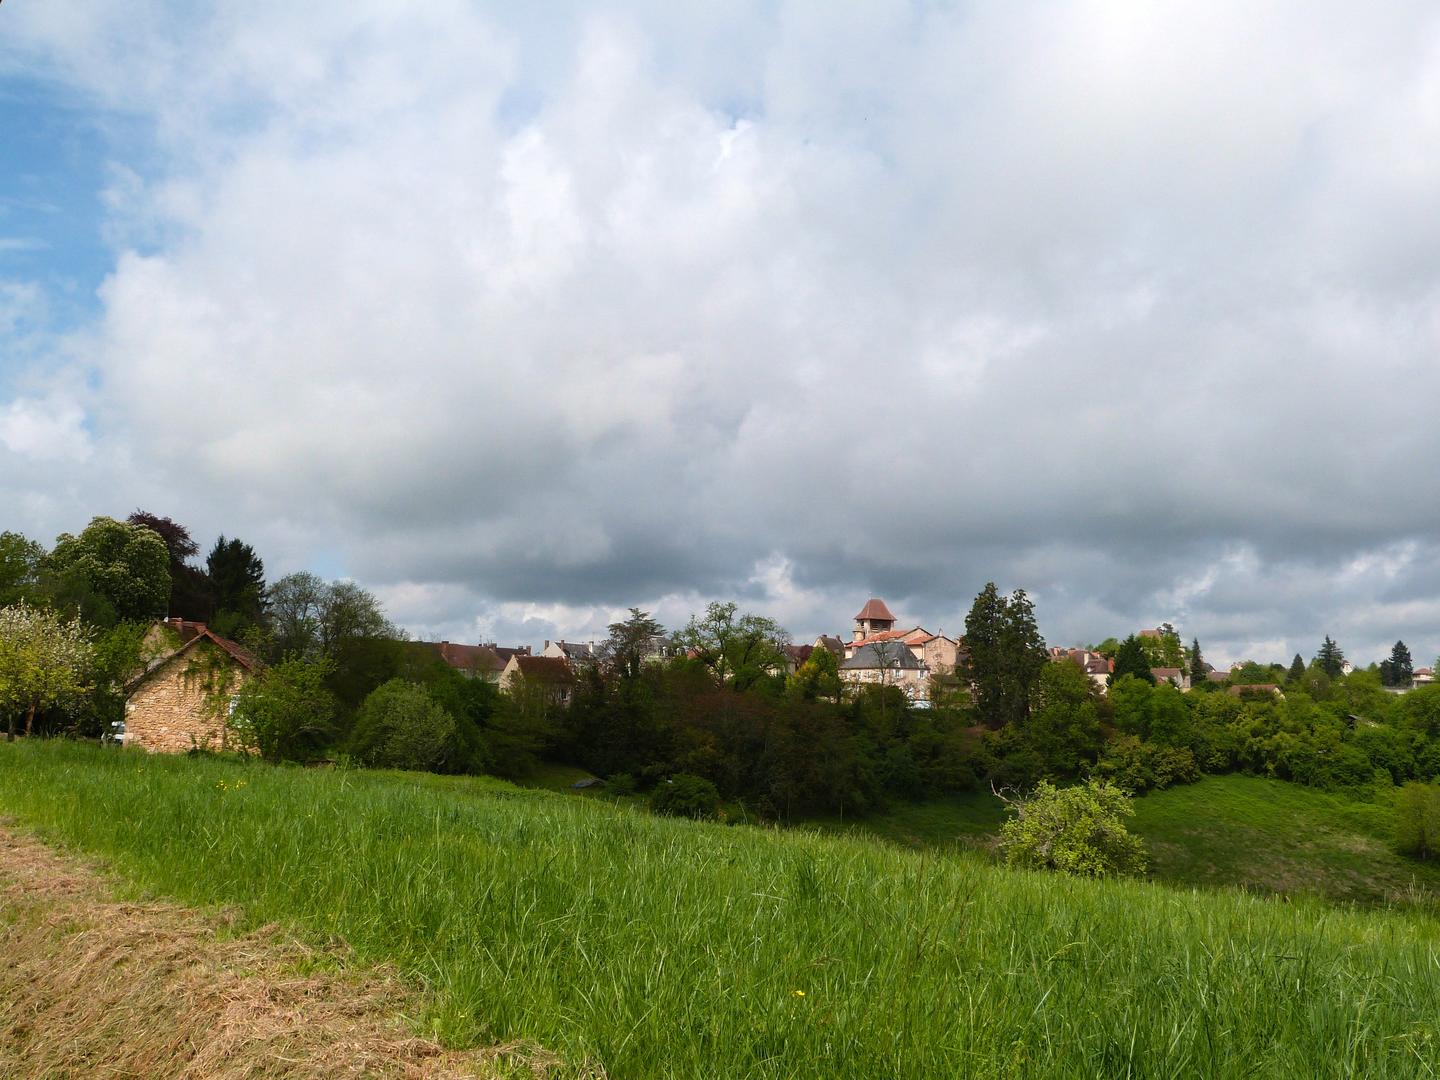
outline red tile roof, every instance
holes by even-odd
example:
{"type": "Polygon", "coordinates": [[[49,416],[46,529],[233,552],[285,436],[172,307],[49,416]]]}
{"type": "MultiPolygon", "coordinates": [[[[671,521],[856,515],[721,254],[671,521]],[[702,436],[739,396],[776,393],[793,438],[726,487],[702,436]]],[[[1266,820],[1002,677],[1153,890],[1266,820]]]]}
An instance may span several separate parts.
{"type": "Polygon", "coordinates": [[[186,653],[203,641],[207,641],[218,647],[245,669],[255,672],[263,666],[258,658],[246,648],[209,630],[204,623],[177,620],[165,620],[167,625],[181,633],[184,643],[177,648],[154,658],[148,662],[143,670],[126,684],[125,691],[129,692],[170,661],[186,653]]]}
{"type": "Polygon", "coordinates": [[[574,676],[569,664],[565,659],[558,657],[535,656],[516,654],[513,658],[519,674],[527,678],[534,678],[546,681],[570,681],[574,676]]]}
{"type": "Polygon", "coordinates": [[[884,621],[895,622],[895,618],[883,601],[877,598],[871,598],[854,618],[858,621],[884,621]]]}
{"type": "Polygon", "coordinates": [[[444,662],[457,669],[475,671],[500,671],[505,663],[494,649],[484,646],[475,646],[446,642],[425,642],[419,643],[436,652],[444,662]]]}

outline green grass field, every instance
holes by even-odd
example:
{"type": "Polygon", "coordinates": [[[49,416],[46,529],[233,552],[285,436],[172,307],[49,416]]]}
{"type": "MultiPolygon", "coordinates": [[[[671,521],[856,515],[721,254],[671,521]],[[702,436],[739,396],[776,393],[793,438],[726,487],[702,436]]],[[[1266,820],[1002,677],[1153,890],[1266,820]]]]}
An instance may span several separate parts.
{"type": "MultiPolygon", "coordinates": [[[[1440,867],[1399,856],[1392,848],[1392,810],[1388,798],[1369,800],[1251,776],[1227,775],[1148,794],[1136,800],[1131,829],[1145,839],[1151,855],[1151,878],[1181,886],[1236,887],[1291,896],[1311,894],[1333,900],[1367,904],[1440,902],[1440,867]]],[[[900,805],[886,813],[848,824],[829,819],[815,823],[824,830],[876,836],[917,849],[990,850],[1004,816],[1003,804],[987,790],[922,804],[900,805]]]]}
{"type": "Polygon", "coordinates": [[[477,779],[278,768],[38,742],[0,745],[0,812],[52,842],[104,857],[141,894],[240,907],[248,925],[281,920],[315,940],[344,939],[362,960],[390,961],[429,992],[430,1012],[416,1022],[456,1045],[531,1038],[578,1066],[599,1063],[611,1077],[1416,1077],[1440,1069],[1440,923],[1419,912],[1363,911],[1134,882],[1097,883],[998,868],[973,851],[943,856],[858,837],[688,824],[605,803],[477,779]]]}

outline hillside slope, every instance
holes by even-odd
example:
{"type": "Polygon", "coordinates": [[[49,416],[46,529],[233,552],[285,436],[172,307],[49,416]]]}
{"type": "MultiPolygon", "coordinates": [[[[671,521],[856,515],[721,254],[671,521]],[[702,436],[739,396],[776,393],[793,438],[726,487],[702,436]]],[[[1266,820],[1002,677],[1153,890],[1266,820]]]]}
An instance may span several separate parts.
{"type": "MultiPolygon", "coordinates": [[[[1152,856],[1151,879],[1180,886],[1235,887],[1290,896],[1313,895],[1332,900],[1374,904],[1432,899],[1440,905],[1440,867],[1399,856],[1392,848],[1392,811],[1388,799],[1369,801],[1260,777],[1228,775],[1151,793],[1134,801],[1136,813],[1129,827],[1144,838],[1152,856]]],[[[990,850],[1005,815],[1002,803],[987,791],[920,804],[904,805],[857,822],[819,821],[824,830],[876,836],[914,848],[990,850]]]]}
{"type": "Polygon", "coordinates": [[[343,938],[361,961],[390,962],[430,995],[420,1026],[456,1046],[529,1039],[571,1062],[596,1062],[612,1077],[1256,1076],[1413,1076],[1440,1068],[1440,924],[1417,914],[1362,912],[1133,883],[1097,883],[1000,869],[973,855],[941,859],[858,838],[694,825],[483,780],[287,769],[37,743],[0,746],[0,811],[49,840],[103,856],[142,893],[159,893],[190,904],[239,904],[246,923],[285,922],[316,941],[343,938]]]}

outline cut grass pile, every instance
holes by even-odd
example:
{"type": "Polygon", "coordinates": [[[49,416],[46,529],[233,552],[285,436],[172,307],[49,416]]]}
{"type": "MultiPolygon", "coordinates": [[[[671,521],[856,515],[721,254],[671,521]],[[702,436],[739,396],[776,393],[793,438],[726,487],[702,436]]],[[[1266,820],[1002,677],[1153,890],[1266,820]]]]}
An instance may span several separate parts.
{"type": "MultiPolygon", "coordinates": [[[[1227,775],[1151,793],[1134,801],[1135,815],[1128,826],[1145,840],[1151,856],[1151,879],[1176,885],[1216,887],[1232,886],[1289,896],[1312,894],[1331,900],[1368,904],[1405,903],[1440,904],[1440,866],[1403,857],[1393,849],[1393,808],[1387,795],[1368,800],[1253,776],[1227,775]]],[[[946,799],[907,805],[851,823],[817,822],[824,830],[873,835],[917,849],[953,850],[959,848],[990,850],[1005,816],[1003,804],[986,790],[946,799]]]]}
{"type": "Polygon", "coordinates": [[[1285,903],[1232,893],[1184,892],[1136,882],[1096,883],[996,868],[974,854],[942,859],[861,838],[687,824],[581,799],[478,780],[284,769],[35,742],[0,747],[0,809],[48,839],[101,855],[141,889],[192,904],[238,904],[247,923],[286,922],[314,941],[342,938],[363,961],[389,962],[429,991],[430,1011],[422,1026],[453,1046],[533,1041],[570,1062],[596,1062],[613,1077],[1256,1076],[1425,1076],[1440,1068],[1440,925],[1422,915],[1336,910],[1315,902],[1285,903]]]}
{"type": "Polygon", "coordinates": [[[555,1059],[532,1047],[514,1046],[450,1052],[409,1030],[402,1014],[418,1005],[416,991],[384,969],[353,971],[339,951],[311,949],[273,926],[236,934],[226,912],[210,913],[159,902],[117,903],[95,870],[0,827],[0,1054],[0,1077],[114,1077],[305,1080],[366,1077],[417,1080],[532,1078],[545,1075],[555,1059]]]}

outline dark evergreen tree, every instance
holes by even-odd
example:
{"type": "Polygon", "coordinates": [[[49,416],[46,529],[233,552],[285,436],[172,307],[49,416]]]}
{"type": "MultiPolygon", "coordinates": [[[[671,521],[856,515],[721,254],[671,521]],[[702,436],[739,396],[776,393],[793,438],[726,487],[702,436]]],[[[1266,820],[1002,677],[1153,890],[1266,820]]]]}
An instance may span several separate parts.
{"type": "Polygon", "coordinates": [[[1315,659],[1318,666],[1332,679],[1338,678],[1343,674],[1344,654],[1336,642],[1327,635],[1315,659]]]}
{"type": "Polygon", "coordinates": [[[219,632],[233,636],[260,623],[264,617],[266,588],[263,563],[251,546],[237,539],[227,539],[222,535],[216,541],[207,558],[207,574],[212,592],[214,612],[212,617],[219,632]]]}
{"type": "Polygon", "coordinates": [[[1206,667],[1197,638],[1192,640],[1189,668],[1189,673],[1191,685],[1197,687],[1207,682],[1207,674],[1206,667]]]}
{"type": "Polygon", "coordinates": [[[1154,686],[1156,680],[1151,670],[1149,654],[1141,641],[1136,635],[1132,634],[1121,643],[1114,658],[1114,667],[1110,679],[1111,686],[1126,674],[1131,675],[1154,686]]]}
{"type": "Polygon", "coordinates": [[[968,671],[980,720],[992,728],[1023,721],[1028,714],[1031,693],[1048,658],[1034,618],[1033,605],[1022,590],[1018,590],[1008,599],[1001,596],[993,582],[987,584],[974,602],[966,620],[965,642],[968,653],[968,671]]]}
{"type": "Polygon", "coordinates": [[[1393,687],[1409,687],[1413,681],[1413,662],[1407,646],[1400,640],[1395,643],[1390,658],[1380,663],[1379,670],[1382,685],[1393,687]]]}
{"type": "Polygon", "coordinates": [[[1306,665],[1301,654],[1297,653],[1294,657],[1287,674],[1287,682],[1296,683],[1303,679],[1306,671],[1306,665]]]}

